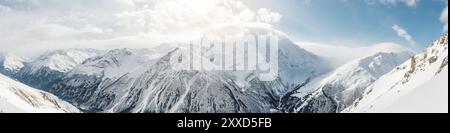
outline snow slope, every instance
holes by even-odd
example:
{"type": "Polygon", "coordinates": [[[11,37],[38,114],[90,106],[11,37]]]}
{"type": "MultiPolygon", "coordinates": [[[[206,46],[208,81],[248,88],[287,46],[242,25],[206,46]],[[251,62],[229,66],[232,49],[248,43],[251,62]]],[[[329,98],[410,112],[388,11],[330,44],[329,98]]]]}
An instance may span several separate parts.
{"type": "MultiPolygon", "coordinates": [[[[402,96],[394,102],[383,109],[378,110],[374,108],[370,111],[377,112],[393,112],[412,113],[416,112],[429,113],[448,113],[448,70],[446,70],[430,81],[422,85],[411,92],[402,96]]],[[[386,98],[385,100],[390,101],[396,99],[390,99],[386,98]]]]}
{"type": "Polygon", "coordinates": [[[340,67],[332,72],[321,77],[317,80],[312,81],[312,83],[299,88],[299,90],[285,98],[283,107],[286,112],[305,112],[330,113],[339,112],[351,104],[362,95],[366,88],[374,82],[380,77],[408,59],[413,55],[411,52],[403,51],[405,52],[387,53],[378,53],[374,55],[358,59],[348,63],[340,67]]]}
{"type": "MultiPolygon", "coordinates": [[[[131,81],[119,81],[122,79],[127,78],[134,79],[150,67],[155,61],[157,57],[153,51],[148,49],[117,49],[108,51],[106,54],[90,58],[70,71],[64,74],[52,84],[48,87],[48,91],[77,106],[87,102],[91,99],[99,99],[106,98],[103,93],[107,93],[112,92],[117,93],[113,96],[120,96],[125,94],[127,88],[121,85],[118,85],[117,91],[110,88],[116,88],[110,84],[130,84],[131,81]]],[[[110,102],[116,99],[106,99],[110,102]]],[[[95,109],[100,107],[91,107],[95,109]]],[[[103,102],[101,101],[93,101],[96,102],[103,102]]]]}
{"type": "Polygon", "coordinates": [[[80,111],[75,107],[68,103],[61,100],[55,96],[46,92],[40,91],[35,89],[13,80],[1,74],[0,75],[0,113],[79,113],[80,111]]]}
{"type": "Polygon", "coordinates": [[[392,71],[380,78],[367,89],[362,98],[353,103],[350,107],[343,111],[346,112],[448,112],[448,35],[446,34],[434,43],[422,53],[415,56],[392,71]]]}

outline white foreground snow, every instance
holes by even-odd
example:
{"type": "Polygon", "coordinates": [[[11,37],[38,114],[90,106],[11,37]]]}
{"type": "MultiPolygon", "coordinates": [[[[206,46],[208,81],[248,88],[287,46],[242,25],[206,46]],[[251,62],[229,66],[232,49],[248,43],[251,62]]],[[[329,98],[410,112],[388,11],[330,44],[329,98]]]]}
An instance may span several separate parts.
{"type": "Polygon", "coordinates": [[[46,92],[40,91],[35,89],[13,80],[1,74],[0,75],[0,113],[79,113],[80,111],[76,108],[70,104],[59,99],[55,96],[46,92]]]}
{"type": "MultiPolygon", "coordinates": [[[[442,72],[442,74],[423,85],[415,89],[408,94],[406,94],[388,106],[384,110],[380,110],[377,112],[401,112],[405,113],[420,112],[448,113],[448,70],[442,72]]],[[[390,99],[385,99],[388,100],[390,99]]]]}
{"type": "Polygon", "coordinates": [[[384,93],[384,94],[377,97],[372,97],[367,100],[360,101],[360,105],[350,111],[355,113],[359,112],[372,113],[448,113],[448,70],[445,70],[439,75],[428,82],[416,88],[397,88],[384,93]]]}

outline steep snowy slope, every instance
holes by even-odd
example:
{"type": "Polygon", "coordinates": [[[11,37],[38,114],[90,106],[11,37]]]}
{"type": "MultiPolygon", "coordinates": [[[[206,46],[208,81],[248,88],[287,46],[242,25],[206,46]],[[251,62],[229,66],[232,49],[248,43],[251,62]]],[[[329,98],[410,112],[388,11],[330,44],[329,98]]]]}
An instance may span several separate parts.
{"type": "Polygon", "coordinates": [[[56,79],[59,79],[62,75],[70,70],[77,65],[80,64],[87,59],[94,56],[98,55],[102,53],[102,51],[90,49],[67,49],[63,50],[59,50],[48,52],[40,56],[36,59],[26,63],[24,67],[20,71],[13,75],[13,77],[18,79],[22,82],[33,87],[43,89],[47,88],[50,83],[56,79]]]}
{"type": "Polygon", "coordinates": [[[0,113],[76,113],[80,112],[78,109],[68,103],[61,100],[55,96],[46,92],[40,91],[13,80],[1,74],[0,75],[0,113]]]}
{"type": "Polygon", "coordinates": [[[373,108],[370,112],[390,112],[413,113],[417,112],[426,113],[448,113],[448,69],[442,71],[442,73],[438,75],[428,82],[415,89],[411,92],[397,99],[395,97],[390,97],[382,98],[386,101],[391,101],[396,100],[391,104],[383,109],[381,108],[377,109],[373,108]]]}
{"type": "MultiPolygon", "coordinates": [[[[81,103],[84,103],[92,97],[101,97],[102,89],[104,87],[109,87],[108,85],[113,83],[122,78],[131,76],[135,78],[138,75],[142,73],[152,64],[157,57],[153,51],[146,49],[118,49],[116,50],[112,50],[101,56],[92,57],[65,74],[59,79],[55,80],[54,84],[51,85],[48,91],[58,95],[62,98],[77,105],[81,103]]],[[[117,95],[122,95],[121,92],[126,89],[119,88],[117,95]]]]}
{"type": "MultiPolygon", "coordinates": [[[[169,61],[173,54],[171,53],[160,60],[136,79],[125,77],[118,80],[108,87],[104,89],[100,95],[105,97],[94,97],[88,102],[90,106],[95,105],[99,105],[93,107],[100,107],[104,106],[105,112],[264,112],[268,112],[270,107],[269,103],[264,104],[258,103],[261,99],[247,95],[237,86],[231,78],[225,76],[226,73],[220,73],[193,71],[175,71],[170,69],[169,61]],[[121,90],[126,93],[119,93],[116,91],[108,91],[111,90],[121,90]],[[132,84],[123,84],[130,80],[132,84]]],[[[270,99],[265,100],[269,101],[270,99]]]]}
{"type": "Polygon", "coordinates": [[[411,52],[399,52],[395,53],[378,53],[374,55],[356,60],[346,64],[332,72],[325,75],[315,83],[298,88],[299,90],[290,95],[287,95],[282,101],[284,105],[281,107],[287,112],[298,112],[321,113],[332,113],[339,112],[351,104],[362,95],[366,88],[374,82],[380,77],[408,59],[413,55],[411,52]]]}
{"type": "Polygon", "coordinates": [[[446,34],[434,43],[422,53],[415,56],[392,71],[383,76],[368,88],[361,99],[357,100],[353,105],[343,112],[448,112],[448,82],[445,81],[448,80],[448,35],[446,34]],[[406,102],[410,102],[407,105],[406,102]]]}

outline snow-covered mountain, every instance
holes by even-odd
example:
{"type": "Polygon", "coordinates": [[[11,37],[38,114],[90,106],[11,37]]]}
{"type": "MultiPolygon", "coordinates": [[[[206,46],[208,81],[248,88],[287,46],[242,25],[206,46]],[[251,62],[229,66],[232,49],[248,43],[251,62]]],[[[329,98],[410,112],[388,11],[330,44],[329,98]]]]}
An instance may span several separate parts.
{"type": "Polygon", "coordinates": [[[64,50],[57,50],[48,52],[29,62],[24,63],[24,65],[18,72],[11,76],[17,79],[26,84],[36,88],[40,88],[44,90],[48,87],[51,82],[55,80],[60,78],[63,74],[67,72],[77,65],[81,64],[82,62],[91,57],[98,55],[102,53],[102,51],[91,49],[66,49],[64,50]]]}
{"type": "MultiPolygon", "coordinates": [[[[177,112],[186,113],[211,112],[250,113],[273,112],[306,113],[369,112],[383,112],[382,108],[392,107],[397,108],[406,101],[414,101],[414,99],[402,100],[397,93],[405,97],[416,97],[420,94],[432,94],[447,91],[432,85],[436,83],[442,83],[444,79],[448,79],[447,68],[447,35],[441,38],[423,53],[415,56],[410,52],[396,46],[393,52],[392,45],[380,45],[387,50],[353,60],[335,69],[330,69],[336,65],[326,58],[306,50],[293,43],[287,36],[269,26],[261,25],[228,25],[206,32],[203,38],[216,37],[221,38],[225,35],[234,35],[232,39],[241,39],[249,35],[274,35],[278,37],[278,61],[277,78],[272,81],[263,80],[257,75],[264,72],[257,70],[177,70],[173,67],[185,67],[192,64],[185,64],[183,55],[191,54],[209,67],[216,67],[235,68],[246,63],[242,60],[231,61],[224,57],[245,58],[250,55],[233,55],[237,53],[245,53],[256,52],[256,56],[263,56],[262,52],[250,45],[240,49],[223,53],[223,49],[227,49],[238,45],[224,43],[224,48],[220,48],[216,45],[195,47],[202,51],[191,51],[190,47],[181,43],[169,43],[150,49],[117,49],[106,52],[89,49],[72,49],[49,52],[30,62],[25,62],[13,56],[0,60],[8,63],[11,69],[2,70],[14,70],[10,76],[26,84],[51,93],[66,101],[81,110],[87,112],[145,112],[168,113],[177,112]],[[415,88],[421,88],[433,86],[431,92],[424,89],[414,89],[419,91],[411,91],[415,88]],[[385,104],[392,99],[401,99],[389,104],[385,104]],[[224,62],[234,62],[230,64],[220,64],[224,62]],[[388,100],[379,100],[386,96],[388,100]]],[[[422,100],[428,103],[436,103],[443,98],[448,98],[448,94],[437,100],[429,98],[422,100]]]]}
{"type": "Polygon", "coordinates": [[[144,71],[157,57],[153,51],[146,49],[115,49],[117,50],[112,50],[103,55],[93,57],[88,59],[68,72],[64,74],[61,78],[56,80],[48,89],[48,91],[53,93],[68,101],[73,103],[76,105],[87,102],[91,98],[102,94],[95,95],[94,93],[102,93],[102,87],[107,87],[111,84],[122,78],[132,75],[136,76],[144,71]],[[137,72],[132,74],[135,70],[137,72]]]}
{"type": "Polygon", "coordinates": [[[343,112],[448,112],[448,34],[445,34],[422,53],[416,55],[392,71],[382,77],[369,87],[361,98],[356,101],[348,108],[343,112]]]}
{"type": "Polygon", "coordinates": [[[41,70],[39,69],[47,68],[51,70],[57,71],[60,72],[66,72],[70,70],[77,65],[82,63],[84,61],[89,58],[97,55],[101,53],[100,51],[92,49],[65,49],[63,50],[58,50],[52,51],[45,53],[34,60],[35,61],[30,62],[28,66],[30,70],[28,71],[35,72],[41,70]]]}
{"type": "Polygon", "coordinates": [[[3,73],[7,75],[12,75],[18,72],[22,67],[23,69],[24,65],[25,59],[12,53],[8,53],[4,54],[0,53],[0,73],[3,73]]]}
{"type": "MultiPolygon", "coordinates": [[[[278,79],[271,81],[262,81],[257,78],[257,71],[212,71],[190,70],[173,70],[171,60],[178,59],[186,47],[176,45],[170,52],[163,55],[155,54],[151,51],[141,53],[124,49],[111,51],[103,56],[91,58],[67,73],[50,87],[49,91],[87,112],[270,112],[276,110],[282,96],[291,91],[299,84],[305,83],[310,79],[328,70],[325,62],[319,57],[295,45],[285,36],[270,28],[264,27],[238,27],[246,34],[275,34],[280,37],[279,62],[280,66],[278,79]],[[144,56],[142,61],[137,60],[144,56]]],[[[203,51],[201,59],[209,59],[215,56],[215,51],[203,51]]],[[[165,49],[172,46],[164,46],[165,49]]]]}
{"type": "Polygon", "coordinates": [[[9,78],[1,74],[0,75],[0,113],[79,113],[80,111],[75,107],[68,103],[61,100],[52,94],[35,89],[23,84],[9,78]]]}
{"type": "Polygon", "coordinates": [[[422,53],[416,55],[392,71],[380,78],[367,89],[362,97],[356,101],[348,108],[343,112],[448,112],[448,34],[445,34],[422,53]]]}
{"type": "Polygon", "coordinates": [[[366,88],[369,86],[379,78],[393,69],[397,66],[405,61],[413,55],[411,52],[403,51],[405,52],[379,53],[371,56],[358,59],[348,63],[331,72],[311,81],[311,83],[303,86],[299,86],[296,91],[283,98],[283,106],[281,107],[285,112],[322,113],[334,113],[339,112],[351,104],[362,95],[366,88]]]}
{"type": "Polygon", "coordinates": [[[117,50],[112,50],[108,52],[104,55],[94,57],[88,59],[78,66],[76,67],[67,74],[70,76],[78,74],[92,75],[105,76],[102,78],[110,78],[119,77],[139,67],[143,64],[153,60],[158,57],[156,53],[148,49],[115,49],[117,50]]]}

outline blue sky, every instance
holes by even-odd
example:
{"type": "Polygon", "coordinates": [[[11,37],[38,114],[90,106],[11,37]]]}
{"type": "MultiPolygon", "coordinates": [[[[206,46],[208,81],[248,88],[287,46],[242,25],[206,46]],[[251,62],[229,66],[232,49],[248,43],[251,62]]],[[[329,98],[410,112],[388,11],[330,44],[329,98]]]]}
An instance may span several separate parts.
{"type": "Polygon", "coordinates": [[[264,7],[280,13],[283,17],[277,26],[281,30],[287,33],[293,38],[300,41],[318,42],[320,43],[338,45],[368,45],[383,42],[392,42],[404,45],[404,46],[411,47],[402,37],[397,36],[397,33],[392,29],[393,25],[398,25],[408,32],[417,45],[417,49],[421,49],[425,47],[443,33],[443,23],[439,20],[444,8],[448,6],[447,1],[441,0],[424,0],[416,1],[417,5],[409,6],[405,3],[399,2],[395,4],[384,2],[369,2],[366,0],[280,0],[249,0],[248,2],[251,7],[259,8],[264,7]]]}

